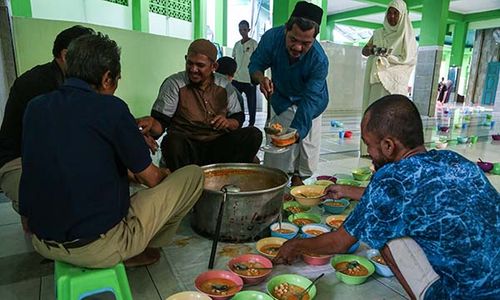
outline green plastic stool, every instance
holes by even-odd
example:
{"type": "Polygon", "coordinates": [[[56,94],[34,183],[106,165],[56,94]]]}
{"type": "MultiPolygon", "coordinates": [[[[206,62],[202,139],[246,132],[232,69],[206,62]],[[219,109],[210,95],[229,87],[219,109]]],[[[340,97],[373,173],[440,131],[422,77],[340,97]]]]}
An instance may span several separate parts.
{"type": "Polygon", "coordinates": [[[112,292],[117,300],[132,300],[132,297],[124,266],[120,263],[111,268],[97,269],[92,269],[80,267],[59,261],[55,261],[55,268],[56,300],[79,300],[92,295],[105,292],[112,292]]]}

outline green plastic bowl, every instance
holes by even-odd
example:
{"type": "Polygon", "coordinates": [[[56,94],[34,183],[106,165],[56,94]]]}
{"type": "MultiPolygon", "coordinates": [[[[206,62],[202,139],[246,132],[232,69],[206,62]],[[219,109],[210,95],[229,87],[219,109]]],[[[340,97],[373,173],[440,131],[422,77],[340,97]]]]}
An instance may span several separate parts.
{"type": "Polygon", "coordinates": [[[337,180],[336,184],[344,185],[357,186],[357,187],[361,185],[358,181],[352,180],[353,179],[342,178],[337,180]]]}
{"type": "MultiPolygon", "coordinates": [[[[273,299],[277,299],[272,293],[274,287],[282,283],[288,282],[287,283],[296,285],[305,289],[313,282],[307,278],[300,275],[292,274],[283,274],[274,277],[269,280],[267,284],[267,292],[273,299]]],[[[308,290],[309,298],[312,300],[316,295],[316,286],[314,285],[308,290]]]]}
{"type": "Polygon", "coordinates": [[[370,169],[368,168],[359,168],[352,171],[352,175],[356,181],[368,181],[370,178],[372,174],[370,169]]]}
{"type": "Polygon", "coordinates": [[[309,219],[313,221],[312,223],[321,223],[321,217],[319,214],[309,213],[296,213],[298,214],[293,214],[288,217],[288,220],[292,223],[300,227],[302,227],[302,225],[295,224],[293,221],[297,219],[301,219],[301,218],[305,219],[309,219]]]}
{"type": "Polygon", "coordinates": [[[366,258],[360,256],[354,255],[335,255],[331,260],[330,265],[335,269],[335,264],[345,261],[356,261],[363,266],[368,269],[368,274],[364,276],[353,276],[345,274],[341,272],[335,272],[337,278],[341,281],[347,284],[352,285],[356,285],[364,283],[375,271],[375,267],[372,262],[371,262],[366,258]]]}
{"type": "Polygon", "coordinates": [[[235,296],[231,299],[234,300],[272,300],[274,299],[270,296],[264,293],[257,291],[242,291],[235,294],[235,296]]]}
{"type": "Polygon", "coordinates": [[[306,212],[310,210],[311,208],[312,207],[301,205],[299,202],[295,201],[288,201],[283,203],[283,209],[286,213],[291,214],[295,214],[289,210],[292,207],[298,207],[303,211],[301,212],[306,212]]]}

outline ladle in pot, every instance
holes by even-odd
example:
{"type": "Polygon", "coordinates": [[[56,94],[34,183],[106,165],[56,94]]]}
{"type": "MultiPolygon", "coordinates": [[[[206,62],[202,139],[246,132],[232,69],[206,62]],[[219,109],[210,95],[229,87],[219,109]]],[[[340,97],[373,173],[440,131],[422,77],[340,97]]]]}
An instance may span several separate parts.
{"type": "Polygon", "coordinates": [[[233,184],[226,184],[228,185],[224,185],[221,189],[222,194],[223,192],[223,198],[219,209],[216,226],[212,246],[209,262],[208,268],[213,270],[213,268],[215,257],[218,241],[220,236],[220,232],[225,202],[227,197],[227,193],[236,193],[240,192],[240,188],[237,186],[233,184]]]}

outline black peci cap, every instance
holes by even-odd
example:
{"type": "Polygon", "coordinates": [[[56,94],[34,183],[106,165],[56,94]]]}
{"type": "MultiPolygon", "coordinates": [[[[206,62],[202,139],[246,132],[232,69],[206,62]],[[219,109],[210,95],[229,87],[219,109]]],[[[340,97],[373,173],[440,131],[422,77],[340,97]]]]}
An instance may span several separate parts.
{"type": "Polygon", "coordinates": [[[323,10],[318,6],[308,2],[302,1],[298,1],[291,15],[293,17],[299,17],[307,19],[315,22],[319,25],[321,25],[323,10]]]}

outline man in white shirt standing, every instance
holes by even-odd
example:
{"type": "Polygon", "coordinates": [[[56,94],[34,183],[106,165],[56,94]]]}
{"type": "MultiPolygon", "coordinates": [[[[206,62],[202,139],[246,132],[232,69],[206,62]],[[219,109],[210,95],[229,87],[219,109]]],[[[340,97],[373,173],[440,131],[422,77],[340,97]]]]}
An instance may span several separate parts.
{"type": "Polygon", "coordinates": [[[242,37],[242,39],[234,44],[232,55],[237,63],[237,69],[232,83],[238,91],[246,96],[249,114],[249,122],[248,126],[253,126],[255,122],[256,110],[256,86],[252,84],[249,72],[248,67],[252,53],[254,52],[258,45],[257,41],[248,36],[250,29],[249,23],[245,20],[242,20],[239,24],[239,31],[242,37]]]}

